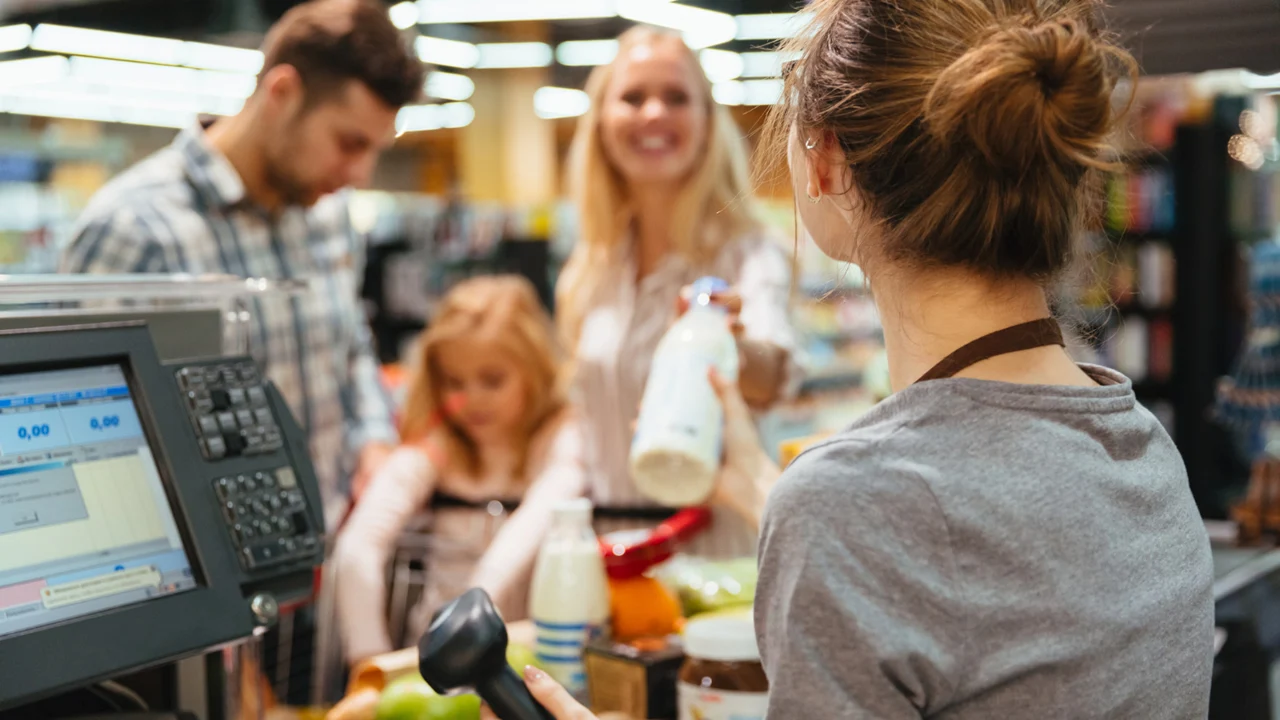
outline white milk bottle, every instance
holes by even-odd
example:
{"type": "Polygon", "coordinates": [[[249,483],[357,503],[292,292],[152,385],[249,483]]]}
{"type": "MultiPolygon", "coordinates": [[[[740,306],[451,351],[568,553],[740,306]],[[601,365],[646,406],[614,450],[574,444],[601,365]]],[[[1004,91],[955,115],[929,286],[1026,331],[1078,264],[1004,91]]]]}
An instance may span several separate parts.
{"type": "Polygon", "coordinates": [[[712,302],[712,294],[728,290],[728,284],[718,278],[704,277],[695,282],[689,310],[665,333],[656,350],[645,389],[630,454],[631,475],[638,491],[657,502],[674,508],[704,503],[713,491],[721,457],[723,410],[708,379],[708,371],[713,365],[724,379],[736,383],[739,363],[736,343],[727,321],[727,309],[712,302]]]}
{"type": "Polygon", "coordinates": [[[537,557],[530,592],[530,613],[536,627],[536,653],[539,661],[548,673],[575,695],[582,696],[586,688],[582,655],[585,644],[602,630],[608,619],[609,601],[605,568],[597,538],[592,528],[592,503],[585,498],[559,502],[554,508],[552,528],[537,557]]]}

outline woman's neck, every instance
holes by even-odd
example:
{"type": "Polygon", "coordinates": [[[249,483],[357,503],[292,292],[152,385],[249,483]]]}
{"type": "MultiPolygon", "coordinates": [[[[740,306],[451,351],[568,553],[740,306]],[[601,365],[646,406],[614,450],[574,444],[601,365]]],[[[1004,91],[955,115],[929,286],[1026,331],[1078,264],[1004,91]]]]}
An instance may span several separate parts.
{"type": "Polygon", "coordinates": [[[637,279],[642,279],[655,270],[671,249],[670,235],[672,210],[679,190],[659,185],[632,185],[629,189],[634,216],[636,251],[637,279]]]}
{"type": "MultiPolygon", "coordinates": [[[[953,351],[982,336],[1011,326],[1051,316],[1043,287],[1030,280],[995,281],[967,271],[954,269],[922,272],[905,272],[889,269],[871,278],[871,286],[884,329],[892,389],[896,392],[913,383],[953,351]]],[[[990,358],[961,371],[958,376],[1029,384],[1092,385],[1093,381],[1080,370],[1061,347],[1049,346],[990,358]]]]}

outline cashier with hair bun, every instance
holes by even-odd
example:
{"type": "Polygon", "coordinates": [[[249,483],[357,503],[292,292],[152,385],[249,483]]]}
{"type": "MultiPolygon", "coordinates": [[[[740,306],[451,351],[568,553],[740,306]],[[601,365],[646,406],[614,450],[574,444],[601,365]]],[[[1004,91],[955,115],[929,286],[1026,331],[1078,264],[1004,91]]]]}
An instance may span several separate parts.
{"type": "MultiPolygon", "coordinates": [[[[1214,614],[1210,549],[1179,453],[1162,425],[1135,400],[1131,380],[1112,370],[1071,361],[1044,290],[1071,262],[1073,237],[1098,199],[1116,82],[1135,73],[1133,60],[1103,34],[1099,3],[1088,0],[953,0],[949,2],[816,1],[808,7],[809,25],[783,50],[797,52],[763,147],[786,153],[804,225],[825,254],[863,267],[882,316],[893,394],[837,436],[810,448],[790,465],[769,493],[762,529],[755,614],[762,661],[771,686],[768,718],[1190,718],[1207,716],[1212,667],[1214,614]]],[[[530,689],[560,720],[591,718],[550,681],[534,673],[530,689]]],[[[729,467],[753,453],[732,430],[725,444],[729,467]]]]}

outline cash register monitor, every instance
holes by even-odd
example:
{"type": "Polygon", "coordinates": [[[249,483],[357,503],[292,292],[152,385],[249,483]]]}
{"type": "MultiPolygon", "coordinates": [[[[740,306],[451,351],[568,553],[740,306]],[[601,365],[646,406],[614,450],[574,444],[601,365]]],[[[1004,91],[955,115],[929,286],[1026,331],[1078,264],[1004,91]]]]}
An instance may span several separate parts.
{"type": "Polygon", "coordinates": [[[123,370],[117,363],[0,376],[0,638],[195,588],[191,565],[123,370]]]}
{"type": "Polygon", "coordinates": [[[137,322],[0,332],[0,713],[125,673],[234,643],[264,630],[277,616],[278,604],[308,597],[323,554],[323,514],[306,438],[279,393],[249,357],[222,357],[162,365],[147,326],[137,322]]]}

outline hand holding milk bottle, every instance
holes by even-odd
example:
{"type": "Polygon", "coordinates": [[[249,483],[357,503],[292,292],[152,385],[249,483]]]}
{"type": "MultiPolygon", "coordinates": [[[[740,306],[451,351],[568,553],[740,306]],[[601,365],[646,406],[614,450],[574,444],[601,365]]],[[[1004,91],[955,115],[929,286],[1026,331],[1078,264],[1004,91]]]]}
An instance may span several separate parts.
{"type": "Polygon", "coordinates": [[[727,323],[728,310],[712,302],[713,295],[729,290],[728,284],[719,278],[705,277],[694,282],[690,309],[671,326],[657,346],[646,386],[630,454],[631,474],[638,490],[659,503],[675,507],[702,504],[712,495],[720,463],[723,428],[723,409],[709,381],[707,372],[713,367],[729,382],[737,382],[739,359],[737,345],[727,323]]]}

